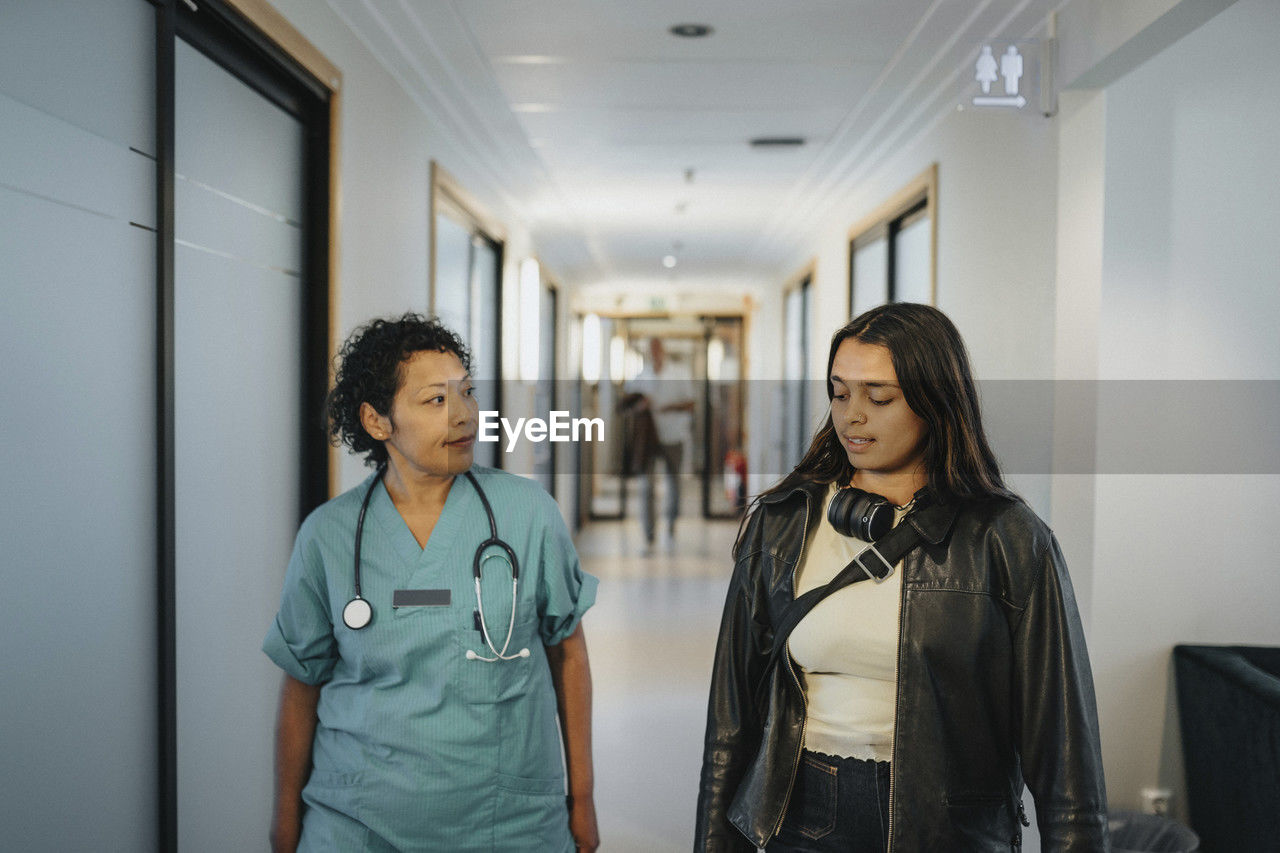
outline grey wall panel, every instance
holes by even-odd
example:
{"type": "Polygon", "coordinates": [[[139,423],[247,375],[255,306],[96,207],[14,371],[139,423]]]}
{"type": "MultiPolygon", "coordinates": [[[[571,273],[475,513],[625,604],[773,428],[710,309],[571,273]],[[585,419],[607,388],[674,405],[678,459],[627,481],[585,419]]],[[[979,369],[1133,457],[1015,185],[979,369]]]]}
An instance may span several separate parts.
{"type": "Polygon", "coordinates": [[[275,611],[297,521],[298,372],[296,367],[297,279],[180,246],[176,258],[176,549],[179,841],[183,850],[250,850],[262,846],[268,826],[272,791],[272,731],[280,673],[259,649],[275,611]]]}
{"type": "Polygon", "coordinates": [[[301,272],[301,232],[297,220],[289,220],[222,191],[215,187],[179,179],[175,185],[175,209],[181,213],[175,220],[175,238],[178,244],[229,257],[256,267],[289,273],[296,278],[301,272]]]}
{"type": "Polygon", "coordinates": [[[300,221],[303,201],[300,190],[301,160],[291,169],[278,168],[283,158],[300,157],[299,124],[285,113],[187,43],[179,40],[176,53],[178,70],[176,113],[179,141],[175,149],[175,169],[179,176],[209,185],[229,195],[296,222],[300,221]]]}
{"type": "Polygon", "coordinates": [[[155,162],[119,142],[97,135],[0,92],[0,180],[0,185],[128,222],[132,221],[155,228],[155,162]]]}
{"type": "Polygon", "coordinates": [[[180,849],[195,851],[264,849],[272,800],[273,721],[280,673],[259,649],[273,617],[298,520],[300,363],[302,232],[302,125],[181,41],[176,56],[176,171],[198,180],[179,180],[175,192],[175,363],[178,820],[180,849]]]}
{"type": "Polygon", "coordinates": [[[3,0],[0,6],[0,87],[7,95],[94,134],[154,155],[155,75],[154,49],[155,9],[146,0],[3,0]]]}
{"type": "MultiPolygon", "coordinates": [[[[1103,244],[1097,349],[1098,377],[1104,380],[1213,381],[1218,389],[1250,389],[1242,380],[1280,381],[1280,285],[1274,246],[1280,215],[1274,198],[1280,175],[1274,140],[1280,135],[1280,64],[1275,56],[1280,20],[1274,0],[1241,0],[1106,89],[1103,244]]],[[[1179,401],[1167,420],[1207,437],[1194,450],[1222,458],[1220,472],[1115,474],[1095,478],[1092,617],[1089,645],[1095,674],[1108,792],[1116,805],[1136,808],[1140,789],[1156,781],[1173,789],[1175,811],[1186,807],[1168,651],[1176,643],[1280,645],[1280,585],[1273,576],[1280,540],[1274,509],[1280,504],[1280,479],[1266,466],[1277,444],[1276,425],[1268,419],[1249,430],[1255,397],[1230,406],[1197,393],[1179,401]],[[1196,553],[1192,529],[1210,532],[1215,544],[1211,571],[1196,553]],[[1238,474],[1230,460],[1237,449],[1258,459],[1256,473],[1238,474]]],[[[1097,459],[1115,459],[1133,430],[1119,405],[1098,395],[1097,459]]],[[[1174,452],[1158,436],[1146,435],[1153,448],[1174,452]]]]}
{"type": "Polygon", "coordinates": [[[8,0],[0,29],[0,272],[0,394],[6,402],[0,425],[0,464],[9,498],[0,517],[6,616],[0,623],[0,721],[0,817],[5,849],[41,851],[150,850],[157,846],[155,455],[155,234],[128,223],[154,224],[154,162],[128,148],[153,148],[155,9],[141,0],[102,0],[48,3],[8,0]]]}
{"type": "Polygon", "coordinates": [[[0,818],[6,850],[151,850],[155,845],[156,751],[154,452],[154,234],[120,222],[6,189],[0,191],[0,274],[4,306],[0,316],[0,397],[7,401],[0,436],[0,463],[8,499],[0,520],[6,612],[0,631],[0,716],[1,720],[0,818]]]}

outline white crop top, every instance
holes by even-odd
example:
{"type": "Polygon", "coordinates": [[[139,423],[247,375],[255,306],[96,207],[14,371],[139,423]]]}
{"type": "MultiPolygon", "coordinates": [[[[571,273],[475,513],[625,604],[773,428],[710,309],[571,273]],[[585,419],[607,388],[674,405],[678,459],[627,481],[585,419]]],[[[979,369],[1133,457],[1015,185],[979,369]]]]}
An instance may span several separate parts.
{"type": "MultiPolygon", "coordinates": [[[[853,584],[828,596],[812,609],[794,629],[787,642],[792,657],[799,666],[807,700],[804,748],[835,756],[891,761],[897,680],[897,663],[902,575],[900,562],[886,580],[878,584],[869,580],[853,584]]],[[[824,501],[822,517],[797,572],[796,595],[828,583],[868,543],[838,533],[827,520],[826,510],[837,488],[833,483],[824,501]]],[[[907,511],[900,508],[895,515],[895,525],[907,511]]]]}

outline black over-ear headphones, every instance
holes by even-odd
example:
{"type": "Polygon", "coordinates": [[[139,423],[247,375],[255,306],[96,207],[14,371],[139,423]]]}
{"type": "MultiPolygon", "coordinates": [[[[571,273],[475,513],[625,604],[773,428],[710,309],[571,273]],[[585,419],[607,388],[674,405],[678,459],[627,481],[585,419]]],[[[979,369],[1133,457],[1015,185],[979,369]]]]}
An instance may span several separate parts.
{"type": "Polygon", "coordinates": [[[836,531],[846,536],[854,537],[867,542],[875,542],[894,526],[895,506],[884,497],[851,486],[838,489],[829,504],[827,518],[836,531]]]}

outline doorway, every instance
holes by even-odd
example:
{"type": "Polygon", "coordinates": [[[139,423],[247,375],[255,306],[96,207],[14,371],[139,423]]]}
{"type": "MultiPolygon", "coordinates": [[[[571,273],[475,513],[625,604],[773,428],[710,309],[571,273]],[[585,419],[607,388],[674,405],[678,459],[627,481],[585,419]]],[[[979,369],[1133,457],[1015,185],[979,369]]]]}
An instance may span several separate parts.
{"type": "Polygon", "coordinates": [[[165,592],[161,720],[165,758],[161,814],[162,846],[166,849],[255,849],[269,823],[273,788],[271,725],[281,676],[259,648],[273,616],[296,529],[303,517],[328,496],[328,447],[321,423],[329,346],[330,91],[228,4],[205,0],[169,6],[172,30],[161,34],[162,145],[161,192],[167,199],[161,239],[171,247],[170,267],[161,266],[161,403],[165,425],[165,496],[169,542],[161,569],[165,592]]]}
{"type": "Polygon", "coordinates": [[[579,444],[583,515],[592,520],[644,519],[651,505],[654,516],[668,517],[670,506],[677,508],[677,517],[695,514],[705,518],[737,518],[745,492],[744,372],[742,368],[744,329],[742,316],[672,318],[647,316],[604,317],[590,314],[582,319],[583,362],[578,395],[586,418],[601,418],[606,424],[605,442],[579,444]],[[641,397],[652,398],[656,441],[661,450],[651,450],[636,442],[636,419],[641,397]]]}

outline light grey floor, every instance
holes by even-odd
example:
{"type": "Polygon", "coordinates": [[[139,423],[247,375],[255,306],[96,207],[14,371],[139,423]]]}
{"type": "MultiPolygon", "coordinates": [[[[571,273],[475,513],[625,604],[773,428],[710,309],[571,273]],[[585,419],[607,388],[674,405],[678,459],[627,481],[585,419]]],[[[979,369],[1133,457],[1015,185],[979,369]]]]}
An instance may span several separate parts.
{"type": "Polygon", "coordinates": [[[680,519],[674,543],[661,538],[652,556],[641,556],[642,537],[637,521],[593,522],[578,536],[578,549],[585,569],[601,579],[597,604],[584,619],[594,683],[594,746],[597,810],[604,853],[659,853],[691,850],[711,660],[731,564],[730,552],[737,522],[711,522],[685,517],[680,519]]]}

